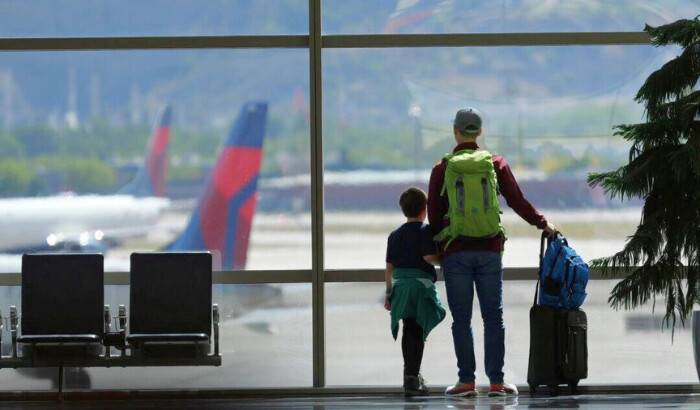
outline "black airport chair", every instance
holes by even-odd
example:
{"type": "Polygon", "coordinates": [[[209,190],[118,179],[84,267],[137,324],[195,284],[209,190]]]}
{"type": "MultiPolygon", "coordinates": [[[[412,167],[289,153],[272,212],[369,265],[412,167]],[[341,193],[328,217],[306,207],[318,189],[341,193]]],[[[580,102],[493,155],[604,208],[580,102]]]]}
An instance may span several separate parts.
{"type": "MultiPolygon", "coordinates": [[[[47,348],[51,356],[56,358],[56,352],[63,354],[71,353],[97,355],[101,354],[101,344],[104,334],[103,304],[104,300],[104,271],[103,256],[99,254],[57,254],[24,254],[22,259],[21,319],[20,324],[21,334],[16,341],[28,347],[32,357],[47,348]]],[[[12,354],[16,357],[16,350],[12,354]]]]}
{"type": "Polygon", "coordinates": [[[132,253],[131,258],[131,275],[128,343],[131,347],[132,355],[157,356],[197,356],[209,354],[213,316],[212,307],[212,258],[209,252],[192,252],[180,253],[156,252],[154,253],[132,253]]]}

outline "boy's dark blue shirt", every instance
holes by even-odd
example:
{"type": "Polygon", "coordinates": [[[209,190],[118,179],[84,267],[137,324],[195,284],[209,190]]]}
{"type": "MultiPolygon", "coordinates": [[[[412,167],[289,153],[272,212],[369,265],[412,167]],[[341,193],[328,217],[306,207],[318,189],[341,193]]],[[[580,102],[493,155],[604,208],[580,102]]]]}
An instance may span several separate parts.
{"type": "Polygon", "coordinates": [[[436,246],[433,240],[434,233],[430,226],[421,222],[406,222],[390,234],[388,240],[386,258],[386,262],[392,264],[394,268],[415,269],[420,269],[425,271],[431,275],[433,282],[435,282],[437,277],[434,266],[424,260],[423,256],[437,254],[436,246]]]}

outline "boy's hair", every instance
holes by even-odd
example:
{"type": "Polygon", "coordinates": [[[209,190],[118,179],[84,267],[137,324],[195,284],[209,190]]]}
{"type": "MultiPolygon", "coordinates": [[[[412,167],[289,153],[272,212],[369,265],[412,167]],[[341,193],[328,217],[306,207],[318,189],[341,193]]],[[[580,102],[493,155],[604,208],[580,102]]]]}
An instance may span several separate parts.
{"type": "Polygon", "coordinates": [[[418,217],[427,204],[427,194],[422,189],[415,187],[411,187],[403,191],[399,199],[399,204],[404,215],[408,218],[413,218],[418,217]]]}

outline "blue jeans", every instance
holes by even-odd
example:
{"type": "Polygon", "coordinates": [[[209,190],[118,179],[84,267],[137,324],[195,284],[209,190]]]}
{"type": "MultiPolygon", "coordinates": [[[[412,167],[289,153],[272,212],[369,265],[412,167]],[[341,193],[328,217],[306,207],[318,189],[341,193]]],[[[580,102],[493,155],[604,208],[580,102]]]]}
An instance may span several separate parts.
{"type": "Polygon", "coordinates": [[[452,329],[453,339],[459,372],[459,381],[465,383],[474,383],[476,364],[474,352],[474,342],[471,324],[474,287],[478,296],[482,316],[484,324],[485,372],[492,384],[503,382],[503,371],[505,349],[504,342],[503,302],[502,293],[502,261],[500,252],[473,250],[467,250],[449,254],[443,258],[443,271],[445,279],[447,297],[453,320],[452,329]]]}

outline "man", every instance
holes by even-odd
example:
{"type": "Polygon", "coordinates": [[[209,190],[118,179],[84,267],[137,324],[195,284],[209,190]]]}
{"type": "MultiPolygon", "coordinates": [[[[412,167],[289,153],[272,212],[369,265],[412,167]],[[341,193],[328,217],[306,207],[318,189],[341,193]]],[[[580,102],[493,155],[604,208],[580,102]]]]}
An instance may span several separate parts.
{"type": "Polygon", "coordinates": [[[453,318],[452,330],[459,371],[459,381],[445,391],[447,396],[476,397],[474,344],[471,326],[472,307],[475,287],[484,321],[485,372],[490,382],[489,396],[517,395],[517,387],[504,381],[503,369],[505,352],[502,289],[502,255],[505,239],[498,215],[499,211],[497,199],[489,205],[489,198],[497,198],[498,191],[505,198],[508,205],[521,217],[530,224],[551,234],[556,230],[524,197],[505,159],[479,149],[476,140],[482,133],[482,117],[477,109],[467,108],[458,111],[455,117],[453,131],[457,145],[453,152],[433,167],[429,184],[428,203],[429,223],[443,241],[440,245],[448,302],[453,318]],[[469,179],[474,177],[467,174],[454,176],[456,169],[465,162],[461,159],[478,162],[482,173],[485,159],[487,171],[475,178],[476,188],[469,188],[469,179]],[[460,225],[450,225],[451,219],[458,220],[460,225]],[[474,230],[479,233],[472,235],[463,234],[474,230]],[[473,202],[475,195],[479,197],[477,202],[473,202]],[[457,214],[457,206],[463,209],[457,214]],[[447,172],[449,182],[445,184],[447,172]],[[450,209],[450,203],[455,205],[450,209]]]}

